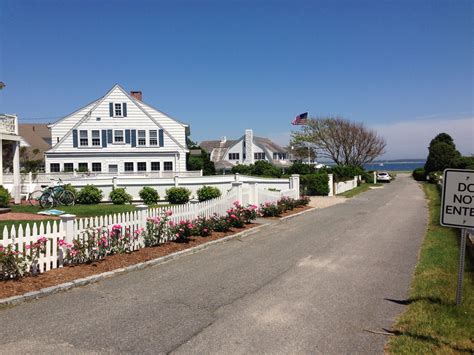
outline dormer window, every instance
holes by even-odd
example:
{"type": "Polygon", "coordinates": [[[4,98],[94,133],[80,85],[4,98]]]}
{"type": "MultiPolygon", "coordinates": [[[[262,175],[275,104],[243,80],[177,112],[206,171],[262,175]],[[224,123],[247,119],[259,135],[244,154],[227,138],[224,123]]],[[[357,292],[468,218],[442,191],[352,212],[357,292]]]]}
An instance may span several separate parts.
{"type": "Polygon", "coordinates": [[[123,110],[122,103],[114,103],[114,116],[122,117],[123,110]]]}

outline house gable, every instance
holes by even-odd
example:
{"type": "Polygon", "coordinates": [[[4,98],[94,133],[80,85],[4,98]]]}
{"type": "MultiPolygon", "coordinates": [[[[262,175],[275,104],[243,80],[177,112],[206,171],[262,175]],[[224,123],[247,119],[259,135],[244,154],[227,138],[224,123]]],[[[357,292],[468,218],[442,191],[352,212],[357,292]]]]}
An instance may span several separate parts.
{"type": "MultiPolygon", "coordinates": [[[[124,130],[124,137],[127,130],[148,130],[152,127],[156,127],[161,134],[158,138],[165,148],[162,150],[182,150],[187,151],[186,147],[185,126],[160,112],[155,110],[150,107],[144,108],[145,104],[132,97],[122,88],[116,84],[106,95],[83,108],[68,116],[52,125],[53,139],[60,139],[48,153],[60,151],[72,151],[77,147],[78,133],[81,128],[85,130],[101,130],[101,146],[106,147],[106,142],[110,143],[110,135],[112,130],[124,130]],[[120,104],[121,114],[118,118],[115,114],[115,103],[120,104]],[[107,130],[106,134],[103,130],[107,130]]],[[[114,146],[114,149],[122,150],[129,149],[130,146],[114,146]]],[[[133,137],[128,138],[132,141],[133,137]]]]}

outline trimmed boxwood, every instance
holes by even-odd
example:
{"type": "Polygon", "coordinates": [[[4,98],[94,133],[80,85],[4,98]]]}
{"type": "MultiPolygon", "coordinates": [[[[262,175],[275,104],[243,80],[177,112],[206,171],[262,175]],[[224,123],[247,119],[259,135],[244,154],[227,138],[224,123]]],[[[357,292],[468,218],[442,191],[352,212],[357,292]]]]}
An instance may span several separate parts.
{"type": "Polygon", "coordinates": [[[139,195],[141,199],[142,199],[145,204],[150,205],[155,204],[157,203],[159,199],[159,195],[156,189],[155,189],[151,187],[144,187],[140,190],[139,195]]]}
{"type": "Polygon", "coordinates": [[[191,194],[191,192],[189,189],[182,187],[173,187],[166,190],[167,200],[172,204],[184,204],[188,202],[191,194]]]}
{"type": "Polygon", "coordinates": [[[114,205],[122,205],[126,203],[131,203],[132,199],[131,195],[127,193],[125,188],[115,188],[110,192],[109,197],[114,205]]]}
{"type": "Polygon", "coordinates": [[[77,203],[82,204],[96,204],[100,203],[103,197],[103,192],[99,189],[93,185],[85,185],[77,194],[76,199],[77,203]]]}
{"type": "Polygon", "coordinates": [[[216,198],[221,196],[221,193],[219,189],[215,187],[209,186],[204,186],[197,190],[197,195],[200,202],[205,201],[216,198]]]}
{"type": "Polygon", "coordinates": [[[413,178],[417,181],[426,181],[426,177],[425,170],[424,168],[418,168],[414,170],[412,174],[413,178]]]}
{"type": "Polygon", "coordinates": [[[7,189],[6,189],[2,186],[0,186],[0,207],[8,207],[10,203],[11,197],[11,196],[7,189]]]}

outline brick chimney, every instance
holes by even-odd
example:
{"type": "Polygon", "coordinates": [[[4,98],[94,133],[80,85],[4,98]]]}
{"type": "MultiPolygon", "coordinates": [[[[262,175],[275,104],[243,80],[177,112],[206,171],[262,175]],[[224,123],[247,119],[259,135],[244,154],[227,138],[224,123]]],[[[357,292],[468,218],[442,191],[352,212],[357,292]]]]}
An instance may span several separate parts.
{"type": "Polygon", "coordinates": [[[142,91],[132,91],[131,90],[130,95],[133,97],[138,100],[142,101],[142,91]]]}

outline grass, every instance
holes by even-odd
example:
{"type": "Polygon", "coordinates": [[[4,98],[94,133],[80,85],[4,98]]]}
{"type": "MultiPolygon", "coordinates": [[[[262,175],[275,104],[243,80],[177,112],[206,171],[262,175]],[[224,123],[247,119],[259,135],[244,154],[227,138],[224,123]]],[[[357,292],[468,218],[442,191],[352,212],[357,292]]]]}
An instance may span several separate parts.
{"type": "Polygon", "coordinates": [[[380,186],[384,185],[380,183],[375,184],[371,183],[361,183],[360,185],[353,189],[337,195],[338,196],[340,196],[350,198],[355,196],[363,192],[365,192],[369,190],[371,186],[380,186]]]}
{"type": "Polygon", "coordinates": [[[390,338],[386,348],[391,354],[474,354],[474,276],[473,261],[467,257],[465,271],[463,289],[463,301],[461,306],[455,306],[455,293],[457,282],[457,270],[458,266],[460,230],[446,228],[439,225],[440,199],[436,186],[429,184],[422,184],[429,202],[430,219],[411,287],[410,297],[407,301],[408,305],[405,311],[400,317],[393,329],[396,335],[390,338]]]}

